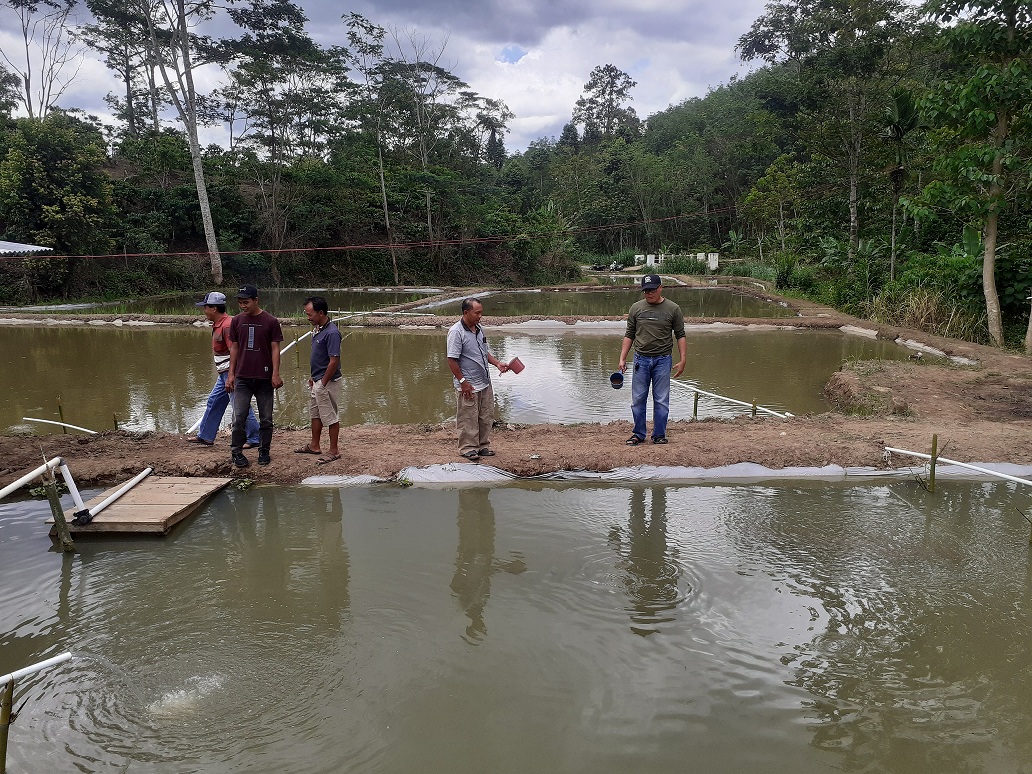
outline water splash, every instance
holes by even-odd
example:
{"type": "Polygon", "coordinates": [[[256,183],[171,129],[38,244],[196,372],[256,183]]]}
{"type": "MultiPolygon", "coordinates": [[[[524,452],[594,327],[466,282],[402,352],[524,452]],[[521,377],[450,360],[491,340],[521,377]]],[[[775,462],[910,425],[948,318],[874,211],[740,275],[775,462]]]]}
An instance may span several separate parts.
{"type": "Polygon", "coordinates": [[[146,707],[147,711],[152,715],[163,718],[169,718],[193,713],[205,700],[221,690],[225,682],[225,676],[217,673],[208,675],[189,677],[183,687],[168,692],[146,707]]]}

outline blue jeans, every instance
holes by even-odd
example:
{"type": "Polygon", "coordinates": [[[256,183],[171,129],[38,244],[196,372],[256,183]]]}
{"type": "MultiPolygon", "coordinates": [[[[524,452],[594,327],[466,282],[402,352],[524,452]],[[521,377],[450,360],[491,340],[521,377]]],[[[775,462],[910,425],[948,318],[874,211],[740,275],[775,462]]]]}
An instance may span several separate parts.
{"type": "MultiPolygon", "coordinates": [[[[206,408],[197,433],[197,437],[207,442],[214,442],[226,409],[230,402],[230,394],[225,389],[225,384],[228,372],[218,373],[218,378],[208,398],[206,408]]],[[[259,424],[252,410],[249,405],[246,427],[247,442],[257,444],[259,440],[259,424]]]]}
{"type": "Polygon", "coordinates": [[[652,389],[654,421],[652,438],[665,437],[669,413],[670,379],[672,367],[672,354],[651,357],[635,354],[633,364],[632,389],[632,414],[634,425],[633,434],[643,440],[646,436],[646,409],[650,384],[652,389]]]}

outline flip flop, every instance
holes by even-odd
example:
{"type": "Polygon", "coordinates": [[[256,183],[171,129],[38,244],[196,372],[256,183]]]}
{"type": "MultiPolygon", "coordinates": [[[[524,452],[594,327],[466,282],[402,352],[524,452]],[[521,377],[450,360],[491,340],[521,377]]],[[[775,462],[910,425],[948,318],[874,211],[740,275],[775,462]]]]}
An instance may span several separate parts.
{"type": "Polygon", "coordinates": [[[310,449],[310,444],[306,444],[305,446],[294,450],[294,453],[303,454],[321,455],[323,453],[320,451],[315,451],[310,449]]]}
{"type": "Polygon", "coordinates": [[[341,459],[341,454],[335,455],[329,455],[320,458],[317,462],[317,464],[324,465],[335,461],[341,459]]]}

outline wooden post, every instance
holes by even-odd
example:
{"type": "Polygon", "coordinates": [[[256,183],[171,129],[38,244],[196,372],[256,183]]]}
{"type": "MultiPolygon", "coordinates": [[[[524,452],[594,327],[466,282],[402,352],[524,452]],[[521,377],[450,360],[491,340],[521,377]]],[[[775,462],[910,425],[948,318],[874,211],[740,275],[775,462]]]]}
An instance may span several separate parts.
{"type": "Polygon", "coordinates": [[[62,433],[67,435],[67,429],[64,425],[65,419],[63,413],[63,406],[59,397],[57,402],[60,419],[62,423],[62,433]]]}
{"type": "Polygon", "coordinates": [[[932,442],[931,455],[929,469],[929,480],[928,491],[934,494],[935,472],[937,460],[938,447],[937,440],[937,434],[933,434],[932,442]]]}
{"type": "Polygon", "coordinates": [[[114,429],[116,432],[119,428],[117,415],[113,413],[113,421],[114,429]]]}
{"type": "Polygon", "coordinates": [[[752,416],[754,419],[757,415],[757,403],[755,398],[752,403],[752,407],[751,412],[752,412],[752,416]]]}
{"type": "Polygon", "coordinates": [[[697,420],[698,418],[699,392],[698,394],[697,390],[694,394],[693,419],[693,420],[697,420]]]}
{"type": "Polygon", "coordinates": [[[49,471],[49,480],[44,476],[45,488],[63,551],[68,552],[76,550],[70,534],[67,522],[65,518],[57,488],[57,483],[53,471],[49,471]]]}
{"type": "Polygon", "coordinates": [[[12,721],[11,718],[13,710],[14,681],[12,680],[2,689],[0,689],[0,774],[5,774],[6,770],[6,757],[8,742],[9,729],[12,721]]]}

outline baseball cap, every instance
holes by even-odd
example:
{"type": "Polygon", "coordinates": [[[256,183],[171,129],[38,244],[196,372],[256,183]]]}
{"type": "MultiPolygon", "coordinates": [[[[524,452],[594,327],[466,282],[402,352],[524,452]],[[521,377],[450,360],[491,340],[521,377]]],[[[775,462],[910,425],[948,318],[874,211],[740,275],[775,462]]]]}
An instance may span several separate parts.
{"type": "Polygon", "coordinates": [[[258,298],[258,291],[256,287],[252,285],[245,285],[240,287],[236,296],[238,299],[245,298],[253,299],[258,298]]]}
{"type": "Polygon", "coordinates": [[[641,283],[641,288],[643,291],[657,288],[663,284],[659,275],[650,274],[643,276],[641,283]]]}
{"type": "Polygon", "coordinates": [[[206,296],[199,302],[194,305],[198,307],[209,306],[226,305],[226,297],[222,292],[213,291],[206,294],[206,296]]]}

